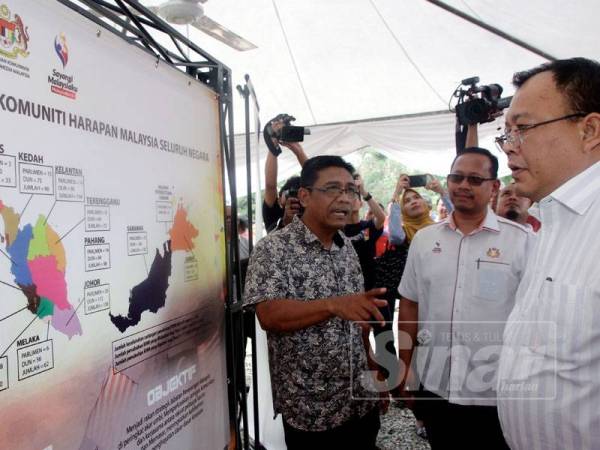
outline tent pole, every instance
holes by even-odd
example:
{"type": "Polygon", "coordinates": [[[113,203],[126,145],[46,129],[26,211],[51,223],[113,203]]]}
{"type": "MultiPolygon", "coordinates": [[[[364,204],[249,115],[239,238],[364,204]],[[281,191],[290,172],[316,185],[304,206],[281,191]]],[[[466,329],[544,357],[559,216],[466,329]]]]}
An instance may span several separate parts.
{"type": "Polygon", "coordinates": [[[500,30],[499,29],[460,11],[439,0],[425,0],[457,16],[482,28],[506,40],[550,61],[556,60],[557,58],[529,44],[500,30]]]}

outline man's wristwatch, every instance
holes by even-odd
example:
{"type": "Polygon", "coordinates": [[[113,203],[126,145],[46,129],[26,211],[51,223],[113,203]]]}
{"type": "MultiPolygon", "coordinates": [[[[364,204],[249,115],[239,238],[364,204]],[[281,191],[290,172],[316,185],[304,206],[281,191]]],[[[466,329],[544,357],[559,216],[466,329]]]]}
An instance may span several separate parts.
{"type": "Polygon", "coordinates": [[[365,201],[370,201],[372,199],[372,195],[369,193],[368,193],[363,197],[365,201]]]}

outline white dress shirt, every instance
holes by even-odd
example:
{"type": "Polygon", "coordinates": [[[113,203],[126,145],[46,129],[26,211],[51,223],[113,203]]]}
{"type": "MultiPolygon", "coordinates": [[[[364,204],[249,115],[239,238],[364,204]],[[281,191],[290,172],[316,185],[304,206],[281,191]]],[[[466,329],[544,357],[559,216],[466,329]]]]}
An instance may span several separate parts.
{"type": "Polygon", "coordinates": [[[519,224],[497,216],[490,209],[480,227],[466,236],[455,226],[452,213],[445,221],[420,229],[411,243],[407,263],[399,288],[401,296],[418,303],[418,340],[420,345],[416,349],[416,373],[426,389],[454,403],[466,405],[495,405],[497,364],[501,350],[502,334],[506,320],[514,304],[515,294],[526,264],[526,254],[534,235],[519,224]]]}
{"type": "Polygon", "coordinates": [[[504,335],[505,345],[501,357],[499,377],[499,415],[506,439],[512,449],[600,449],[600,239],[600,161],[564,184],[538,204],[542,227],[538,235],[537,245],[529,261],[523,281],[518,290],[515,307],[508,320],[504,335]]]}

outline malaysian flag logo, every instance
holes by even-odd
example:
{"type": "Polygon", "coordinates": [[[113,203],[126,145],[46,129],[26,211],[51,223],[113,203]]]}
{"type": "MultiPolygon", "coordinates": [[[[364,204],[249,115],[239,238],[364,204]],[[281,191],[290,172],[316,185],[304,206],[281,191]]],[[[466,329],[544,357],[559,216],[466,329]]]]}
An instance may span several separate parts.
{"type": "Polygon", "coordinates": [[[66,67],[69,57],[69,53],[65,33],[61,33],[55,37],[54,47],[57,54],[64,68],[66,67]]]}

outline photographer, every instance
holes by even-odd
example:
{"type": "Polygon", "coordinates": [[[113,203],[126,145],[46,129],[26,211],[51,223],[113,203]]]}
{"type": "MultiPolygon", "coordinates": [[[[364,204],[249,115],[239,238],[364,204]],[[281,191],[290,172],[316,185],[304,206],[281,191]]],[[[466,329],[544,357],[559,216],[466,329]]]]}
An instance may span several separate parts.
{"type": "Polygon", "coordinates": [[[266,199],[263,203],[263,218],[267,232],[282,228],[292,222],[294,216],[300,214],[301,206],[297,197],[300,184],[300,176],[292,176],[287,180],[278,193],[274,206],[270,208],[266,203],[266,199]]]}
{"type": "Polygon", "coordinates": [[[469,124],[467,128],[466,145],[467,148],[472,147],[478,147],[478,125],[476,124],[469,124]]]}
{"type": "Polygon", "coordinates": [[[289,149],[293,152],[302,167],[308,158],[299,142],[283,142],[278,137],[281,130],[284,126],[289,124],[293,117],[286,114],[280,114],[269,122],[265,127],[263,136],[269,151],[267,155],[265,166],[265,188],[262,212],[265,229],[269,232],[282,227],[290,223],[294,215],[298,214],[300,210],[300,205],[297,198],[297,194],[300,185],[298,176],[289,178],[280,191],[277,191],[278,162],[277,158],[281,151],[280,144],[289,149]],[[288,195],[294,191],[296,195],[288,195]]]}
{"type": "Polygon", "coordinates": [[[355,199],[352,206],[352,210],[349,222],[344,228],[344,234],[351,240],[359,259],[365,282],[365,289],[369,289],[374,285],[373,270],[373,260],[375,256],[375,244],[377,240],[382,234],[386,216],[384,211],[378,203],[364,187],[364,183],[359,173],[353,175],[359,193],[359,197],[355,199]],[[360,220],[360,212],[363,198],[366,202],[373,213],[373,219],[365,220],[360,220]]]}

